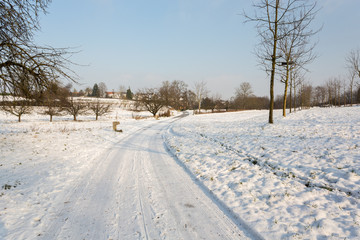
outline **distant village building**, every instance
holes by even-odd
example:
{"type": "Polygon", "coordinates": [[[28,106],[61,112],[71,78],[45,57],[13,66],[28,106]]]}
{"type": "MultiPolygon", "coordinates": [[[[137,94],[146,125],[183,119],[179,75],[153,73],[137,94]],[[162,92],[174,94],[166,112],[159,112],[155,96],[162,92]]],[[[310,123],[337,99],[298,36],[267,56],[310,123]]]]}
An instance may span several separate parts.
{"type": "Polygon", "coordinates": [[[106,97],[111,98],[117,98],[122,99],[126,98],[126,92],[116,92],[112,91],[110,92],[106,92],[106,97]]]}

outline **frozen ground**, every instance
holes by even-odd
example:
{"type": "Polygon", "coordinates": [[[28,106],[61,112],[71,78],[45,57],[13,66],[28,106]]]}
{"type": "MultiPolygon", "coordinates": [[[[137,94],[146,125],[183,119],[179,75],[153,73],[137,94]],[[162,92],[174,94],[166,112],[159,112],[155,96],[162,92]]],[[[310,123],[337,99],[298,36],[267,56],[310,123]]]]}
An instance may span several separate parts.
{"type": "Polygon", "coordinates": [[[266,124],[268,112],[258,111],[192,116],[175,123],[169,130],[165,138],[172,151],[178,158],[215,197],[234,212],[238,218],[250,225],[267,239],[360,239],[360,107],[344,108],[319,108],[301,111],[282,119],[279,111],[273,125],[266,124]]]}
{"type": "Polygon", "coordinates": [[[1,122],[1,148],[0,182],[2,187],[0,201],[0,239],[158,239],[261,239],[258,233],[243,224],[234,221],[229,211],[218,206],[177,163],[164,145],[162,134],[176,118],[156,120],[152,118],[138,121],[132,119],[128,112],[121,111],[97,122],[88,120],[92,117],[83,117],[82,121],[76,122],[59,118],[52,123],[47,122],[42,116],[33,115],[25,117],[23,123],[15,123],[16,119],[2,115],[1,122]],[[114,133],[111,128],[111,121],[120,118],[122,133],[114,133]]]}
{"type": "Polygon", "coordinates": [[[131,112],[118,110],[96,122],[93,116],[80,117],[80,122],[71,122],[71,116],[55,117],[53,124],[48,122],[48,117],[36,114],[25,116],[22,123],[17,123],[16,118],[0,112],[0,205],[0,239],[224,239],[247,239],[359,239],[360,232],[360,107],[342,108],[312,109],[291,114],[283,120],[278,113],[274,125],[267,125],[267,111],[256,111],[189,116],[178,121],[171,119],[155,120],[151,119],[133,120],[131,112]],[[112,131],[110,123],[118,119],[124,132],[120,134],[112,131]],[[176,157],[172,158],[166,148],[176,157]]]}
{"type": "Polygon", "coordinates": [[[137,121],[132,119],[132,112],[116,110],[110,116],[100,117],[100,121],[94,121],[94,116],[79,116],[80,121],[76,122],[71,121],[72,116],[56,117],[52,123],[48,122],[48,116],[35,114],[23,116],[23,122],[17,124],[16,117],[8,115],[0,111],[0,233],[0,239],[33,239],[43,234],[42,229],[49,223],[45,220],[51,211],[55,211],[59,204],[66,202],[64,194],[71,192],[81,179],[85,177],[98,163],[101,158],[121,139],[154,122],[152,119],[137,121]],[[113,132],[111,122],[115,120],[119,120],[124,133],[120,134],[113,132]]]}

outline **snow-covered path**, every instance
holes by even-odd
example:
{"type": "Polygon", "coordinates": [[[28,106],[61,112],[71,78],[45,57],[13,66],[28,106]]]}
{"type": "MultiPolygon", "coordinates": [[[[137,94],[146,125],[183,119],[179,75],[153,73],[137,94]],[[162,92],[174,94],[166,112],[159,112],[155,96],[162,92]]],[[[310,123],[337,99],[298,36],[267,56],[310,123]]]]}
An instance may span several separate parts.
{"type": "Polygon", "coordinates": [[[245,239],[249,238],[253,239],[261,238],[245,226],[237,225],[210,199],[167,151],[163,143],[162,131],[168,127],[168,120],[151,125],[124,139],[108,151],[96,167],[89,172],[80,182],[74,184],[74,190],[64,195],[64,203],[47,216],[48,225],[39,239],[245,239]]]}

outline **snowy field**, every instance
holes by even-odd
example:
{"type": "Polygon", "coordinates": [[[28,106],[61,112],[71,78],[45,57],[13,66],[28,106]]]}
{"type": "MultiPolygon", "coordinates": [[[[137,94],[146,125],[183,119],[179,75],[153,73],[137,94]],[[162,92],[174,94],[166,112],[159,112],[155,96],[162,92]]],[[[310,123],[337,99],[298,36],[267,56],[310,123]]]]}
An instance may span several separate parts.
{"type": "Polygon", "coordinates": [[[103,155],[121,139],[132,134],[143,127],[156,123],[156,119],[150,118],[139,120],[132,119],[136,116],[150,117],[150,113],[143,112],[137,113],[122,110],[114,106],[114,111],[107,116],[99,117],[99,121],[94,121],[95,115],[79,116],[77,122],[72,121],[72,116],[54,117],[52,124],[48,116],[37,114],[40,108],[31,115],[24,115],[21,122],[17,123],[17,117],[0,112],[0,239],[36,239],[40,232],[49,222],[49,212],[55,211],[54,209],[66,201],[66,193],[71,194],[76,183],[87,177],[87,173],[96,166],[103,155]],[[122,129],[124,133],[115,133],[112,129],[112,121],[121,121],[118,129],[122,129]]]}
{"type": "Polygon", "coordinates": [[[234,215],[255,229],[266,239],[360,239],[360,107],[348,107],[344,108],[319,108],[306,110],[291,114],[286,118],[281,117],[280,112],[276,112],[275,124],[267,125],[268,112],[258,111],[191,116],[173,124],[165,138],[168,146],[181,163],[188,168],[213,196],[233,211],[234,215]]]}
{"type": "MultiPolygon", "coordinates": [[[[244,222],[267,239],[360,239],[360,107],[303,110],[283,118],[276,111],[275,124],[267,125],[268,111],[249,111],[234,113],[208,114],[187,117],[170,125],[163,137],[170,151],[176,156],[174,160],[188,169],[188,173],[194,176],[205,191],[210,191],[214,199],[230,210],[240,222],[244,222]]],[[[133,113],[116,108],[112,113],[94,122],[94,116],[80,116],[78,122],[71,121],[72,116],[54,117],[54,122],[48,122],[48,116],[33,114],[24,116],[22,123],[17,123],[17,118],[0,111],[0,239],[38,239],[50,221],[49,212],[56,212],[56,208],[66,205],[67,196],[74,192],[73,186],[87,177],[87,173],[96,167],[100,158],[115,146],[117,142],[143,128],[160,122],[152,118],[134,120],[133,113]],[[112,129],[112,121],[118,120],[123,133],[115,133],[112,129]]],[[[148,112],[135,115],[149,116],[148,112]]]]}

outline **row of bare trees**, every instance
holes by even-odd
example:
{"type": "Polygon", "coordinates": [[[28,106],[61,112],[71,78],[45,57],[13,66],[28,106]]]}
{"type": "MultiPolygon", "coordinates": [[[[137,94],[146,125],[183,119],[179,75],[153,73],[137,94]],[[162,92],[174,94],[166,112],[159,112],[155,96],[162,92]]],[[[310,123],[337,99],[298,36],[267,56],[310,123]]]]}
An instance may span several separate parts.
{"type": "MultiPolygon", "coordinates": [[[[99,101],[91,102],[86,102],[75,100],[73,98],[69,98],[65,105],[55,104],[50,104],[41,108],[37,108],[38,110],[37,112],[44,115],[48,115],[50,119],[50,122],[52,122],[54,116],[62,116],[66,114],[73,116],[74,121],[76,121],[78,116],[86,114],[86,116],[90,110],[95,116],[95,119],[98,120],[98,117],[105,115],[111,111],[111,104],[104,104],[99,101]]],[[[15,100],[3,102],[0,109],[17,117],[19,122],[21,122],[21,118],[23,115],[30,114],[34,111],[34,104],[30,101],[26,99],[15,99],[15,100]]]]}
{"type": "Polygon", "coordinates": [[[176,80],[172,81],[164,81],[159,88],[146,88],[138,91],[135,96],[137,109],[141,107],[151,113],[155,116],[163,107],[172,108],[176,110],[185,110],[189,109],[194,110],[198,113],[200,113],[201,109],[215,111],[243,110],[248,109],[267,109],[268,107],[269,99],[265,97],[258,97],[254,95],[250,83],[246,82],[242,83],[235,91],[235,96],[229,100],[223,100],[219,94],[217,94],[210,96],[206,86],[206,82],[203,81],[195,83],[192,90],[188,89],[188,85],[182,81],[176,80]]]}
{"type": "Polygon", "coordinates": [[[316,97],[314,105],[320,105],[318,106],[324,105],[335,106],[348,105],[352,106],[355,103],[360,103],[360,86],[356,89],[352,82],[352,78],[348,83],[344,78],[338,77],[334,77],[336,78],[331,78],[327,81],[321,86],[317,86],[315,89],[315,95],[316,97]]]}
{"type": "Polygon", "coordinates": [[[51,123],[54,116],[61,116],[67,114],[72,116],[76,122],[78,115],[88,114],[89,111],[95,115],[97,121],[99,116],[103,116],[111,111],[111,104],[107,104],[102,102],[98,99],[94,101],[85,101],[71,97],[70,96],[69,88],[65,87],[61,87],[58,83],[53,82],[49,86],[42,94],[32,98],[8,96],[3,98],[1,102],[1,109],[6,112],[18,117],[20,123],[22,115],[32,113],[34,110],[34,106],[37,106],[38,112],[41,114],[48,115],[51,123]]]}
{"type": "Polygon", "coordinates": [[[293,75],[299,73],[299,71],[291,72],[290,93],[290,97],[288,97],[284,94],[281,101],[279,95],[275,101],[275,108],[280,108],[280,103],[283,107],[283,110],[289,107],[290,112],[298,107],[303,108],[314,106],[334,106],[349,105],[351,106],[355,103],[360,103],[360,60],[360,49],[352,49],[345,59],[348,71],[348,75],[344,76],[334,77],[330,78],[322,85],[314,87],[308,83],[306,83],[303,75],[293,75]]]}
{"type": "MultiPolygon", "coordinates": [[[[291,98],[291,100],[289,95],[285,106],[292,111],[296,111],[296,109],[302,109],[316,106],[323,107],[351,105],[355,103],[360,103],[360,87],[354,90],[355,89],[350,88],[347,82],[338,77],[339,78],[331,78],[322,85],[314,87],[308,83],[303,83],[299,85],[296,96],[291,98]]],[[[274,108],[281,109],[284,103],[283,100],[283,96],[277,96],[274,104],[274,108]]]]}

